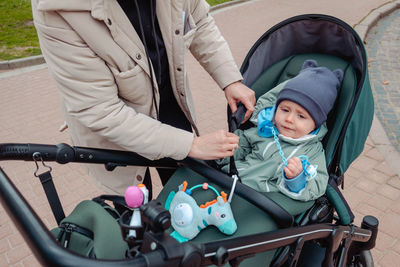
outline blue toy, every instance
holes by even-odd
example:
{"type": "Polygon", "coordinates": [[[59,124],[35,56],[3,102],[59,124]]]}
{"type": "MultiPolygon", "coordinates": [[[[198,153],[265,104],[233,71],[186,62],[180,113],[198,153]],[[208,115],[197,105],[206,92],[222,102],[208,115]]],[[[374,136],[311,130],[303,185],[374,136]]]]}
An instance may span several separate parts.
{"type": "Polygon", "coordinates": [[[195,237],[201,230],[210,225],[214,225],[223,233],[229,235],[233,234],[236,230],[237,226],[232,213],[230,205],[230,201],[227,200],[227,194],[222,191],[221,194],[213,187],[206,183],[194,186],[187,190],[187,183],[185,180],[179,187],[178,192],[171,192],[168,197],[165,205],[166,209],[170,211],[171,215],[171,223],[175,231],[170,235],[180,242],[185,242],[195,237]],[[196,202],[191,195],[192,191],[197,188],[212,189],[217,194],[217,198],[202,205],[198,206],[196,202]]]}

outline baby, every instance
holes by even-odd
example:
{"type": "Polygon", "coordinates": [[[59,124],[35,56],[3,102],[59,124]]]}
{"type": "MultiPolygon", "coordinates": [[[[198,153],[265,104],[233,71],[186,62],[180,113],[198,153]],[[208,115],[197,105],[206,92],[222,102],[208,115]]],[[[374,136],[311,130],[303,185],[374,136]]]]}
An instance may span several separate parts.
{"type": "MultiPolygon", "coordinates": [[[[332,71],[325,67],[318,67],[317,62],[313,60],[306,60],[303,64],[302,69],[297,76],[280,84],[259,98],[252,116],[251,120],[257,127],[236,131],[240,138],[239,147],[235,154],[235,162],[242,182],[259,191],[266,192],[275,192],[279,191],[292,198],[304,201],[316,199],[325,193],[328,177],[326,166],[324,150],[321,142],[328,130],[325,123],[328,114],[334,105],[337,94],[337,90],[341,83],[343,76],[343,70],[336,70],[332,71]]],[[[222,159],[222,170],[228,172],[229,168],[229,159],[222,159]]]]}

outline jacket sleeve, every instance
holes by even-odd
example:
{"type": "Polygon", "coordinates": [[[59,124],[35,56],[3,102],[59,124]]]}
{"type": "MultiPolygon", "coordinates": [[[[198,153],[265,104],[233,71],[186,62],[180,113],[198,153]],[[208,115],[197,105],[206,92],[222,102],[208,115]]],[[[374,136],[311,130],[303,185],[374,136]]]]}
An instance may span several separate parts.
{"type": "Polygon", "coordinates": [[[238,160],[245,160],[245,157],[249,154],[251,153],[252,148],[250,140],[251,140],[251,136],[249,135],[249,131],[250,129],[244,131],[240,129],[239,129],[234,132],[239,136],[239,141],[238,148],[235,152],[235,159],[238,160]]]}
{"type": "Polygon", "coordinates": [[[305,188],[297,193],[291,192],[285,185],[284,180],[282,176],[282,170],[279,170],[276,175],[279,177],[278,182],[278,187],[279,191],[288,196],[294,199],[302,201],[307,201],[314,200],[321,196],[325,193],[329,176],[327,172],[326,165],[325,157],[321,144],[320,148],[320,152],[314,153],[314,155],[308,155],[309,159],[309,163],[317,168],[314,176],[307,178],[307,182],[305,188]]]}
{"type": "Polygon", "coordinates": [[[190,51],[203,67],[213,78],[222,89],[232,83],[243,79],[235,62],[229,47],[225,39],[224,39],[216,25],[214,20],[209,13],[209,6],[207,2],[203,0],[192,0],[191,9],[191,15],[192,15],[197,28],[196,32],[190,47],[190,51]]]}
{"type": "Polygon", "coordinates": [[[101,136],[124,149],[135,152],[149,159],[157,159],[165,157],[169,157],[179,160],[188,155],[193,139],[193,134],[161,123],[150,117],[136,111],[125,103],[118,95],[118,89],[113,74],[103,59],[94,52],[90,48],[79,35],[69,25],[58,12],[46,12],[40,16],[34,10],[35,24],[43,54],[53,77],[61,94],[61,99],[69,115],[96,134],[101,136]],[[51,17],[51,24],[46,22],[47,17],[51,17]]]}

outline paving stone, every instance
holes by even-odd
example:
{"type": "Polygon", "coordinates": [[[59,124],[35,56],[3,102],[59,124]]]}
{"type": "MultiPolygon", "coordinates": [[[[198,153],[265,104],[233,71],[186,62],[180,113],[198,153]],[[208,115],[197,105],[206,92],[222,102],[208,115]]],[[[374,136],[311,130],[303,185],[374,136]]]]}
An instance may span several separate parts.
{"type": "Polygon", "coordinates": [[[384,211],[381,209],[375,207],[369,204],[363,203],[361,203],[359,207],[356,209],[360,212],[365,215],[371,215],[376,217],[379,218],[384,214],[384,211]]]}
{"type": "Polygon", "coordinates": [[[389,267],[392,266],[396,266],[400,259],[400,254],[396,253],[392,251],[390,251],[382,257],[379,261],[379,263],[381,266],[385,266],[389,267]]]}
{"type": "Polygon", "coordinates": [[[380,151],[376,148],[373,148],[369,150],[365,153],[363,154],[370,158],[374,159],[378,161],[384,161],[384,158],[380,151]]]}
{"type": "Polygon", "coordinates": [[[381,251],[377,249],[373,249],[372,251],[371,249],[371,252],[374,262],[375,265],[374,266],[380,267],[379,262],[379,261],[383,256],[383,252],[381,252],[381,251]]]}
{"type": "Polygon", "coordinates": [[[388,181],[388,184],[398,189],[400,189],[400,178],[397,176],[396,176],[392,178],[388,181]]]}
{"type": "Polygon", "coordinates": [[[7,237],[12,234],[12,229],[11,222],[8,222],[2,225],[0,225],[0,239],[2,239],[6,237],[7,237]]]}
{"type": "Polygon", "coordinates": [[[360,155],[350,166],[364,173],[366,173],[373,169],[375,169],[373,168],[379,164],[379,163],[377,160],[366,157],[361,157],[360,155]]]}
{"type": "Polygon", "coordinates": [[[355,187],[351,187],[353,188],[347,188],[347,189],[343,191],[343,196],[344,194],[345,198],[350,204],[353,209],[357,209],[357,208],[359,204],[364,202],[365,201],[370,197],[370,193],[365,192],[362,190],[355,187]]]}
{"type": "Polygon", "coordinates": [[[362,172],[359,170],[355,168],[350,167],[346,172],[345,175],[345,180],[347,176],[357,177],[361,177],[363,176],[363,172],[362,172]]]}
{"type": "Polygon", "coordinates": [[[0,254],[0,267],[9,267],[9,264],[5,254],[0,254]]]}
{"type": "MultiPolygon", "coordinates": [[[[345,175],[344,184],[344,188],[346,189],[353,186],[360,180],[360,176],[355,176],[349,175],[345,175]]],[[[362,178],[363,176],[363,175],[361,176],[362,178]]]]}
{"type": "Polygon", "coordinates": [[[387,211],[384,215],[379,218],[380,222],[380,225],[384,226],[384,228],[380,229],[389,235],[397,239],[400,238],[399,224],[400,220],[400,214],[395,213],[392,211],[387,211]]]}
{"type": "Polygon", "coordinates": [[[394,246],[393,251],[400,255],[400,240],[398,240],[394,246]]]}
{"type": "Polygon", "coordinates": [[[394,202],[391,206],[391,209],[395,212],[399,214],[400,214],[400,201],[396,201],[398,202],[394,202]]]}
{"type": "Polygon", "coordinates": [[[374,194],[376,195],[370,196],[372,197],[366,200],[366,204],[368,204],[382,211],[385,211],[391,208],[393,208],[392,204],[393,200],[387,198],[379,194],[374,194]]]}
{"type": "Polygon", "coordinates": [[[20,261],[29,256],[30,256],[31,252],[27,245],[25,244],[21,244],[21,245],[17,247],[12,249],[8,252],[6,254],[7,260],[9,263],[10,264],[15,264],[20,261]]]}
{"type": "Polygon", "coordinates": [[[376,188],[378,188],[380,184],[379,184],[367,179],[362,179],[356,183],[356,187],[364,191],[365,192],[372,193],[376,191],[376,188]]]}
{"type": "Polygon", "coordinates": [[[374,169],[375,169],[389,176],[394,176],[396,175],[393,171],[391,167],[385,162],[381,162],[375,166],[374,169]]]}
{"type": "Polygon", "coordinates": [[[400,190],[389,185],[384,184],[379,188],[378,189],[378,193],[386,197],[395,201],[399,199],[400,195],[400,190]]]}
{"type": "Polygon", "coordinates": [[[7,239],[8,238],[2,238],[4,239],[0,239],[0,254],[2,254],[7,251],[11,248],[9,243],[7,239]]]}
{"type": "Polygon", "coordinates": [[[386,234],[388,233],[382,232],[380,231],[377,236],[376,249],[377,249],[383,252],[387,251],[393,247],[396,242],[396,239],[390,235],[386,234]]]}
{"type": "Polygon", "coordinates": [[[362,179],[364,179],[365,178],[373,181],[379,184],[383,184],[387,182],[390,178],[389,176],[379,171],[375,170],[371,170],[371,171],[367,173],[362,176],[357,176],[362,179]]]}
{"type": "Polygon", "coordinates": [[[43,265],[32,255],[22,260],[22,265],[25,267],[42,267],[43,265]]]}
{"type": "Polygon", "coordinates": [[[19,233],[16,233],[8,237],[9,243],[10,243],[12,248],[16,247],[21,244],[25,242],[25,241],[19,233]]]}

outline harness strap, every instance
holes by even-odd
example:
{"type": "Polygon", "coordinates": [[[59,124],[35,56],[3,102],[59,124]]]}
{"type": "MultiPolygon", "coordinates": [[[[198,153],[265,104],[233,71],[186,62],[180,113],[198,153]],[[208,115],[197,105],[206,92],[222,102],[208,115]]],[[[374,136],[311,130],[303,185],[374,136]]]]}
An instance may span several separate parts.
{"type": "MultiPolygon", "coordinates": [[[[244,117],[246,110],[245,106],[241,103],[237,103],[237,109],[234,113],[228,112],[228,120],[229,132],[233,132],[239,128],[242,121],[244,117]]],[[[232,177],[237,176],[240,182],[241,181],[240,177],[239,177],[234,158],[234,155],[230,157],[229,174],[232,177]]]]}
{"type": "Polygon", "coordinates": [[[61,220],[65,218],[65,215],[59,198],[52,179],[51,172],[47,171],[43,173],[38,175],[38,177],[39,177],[47,198],[54,216],[57,222],[57,224],[60,224],[61,220]]]}

